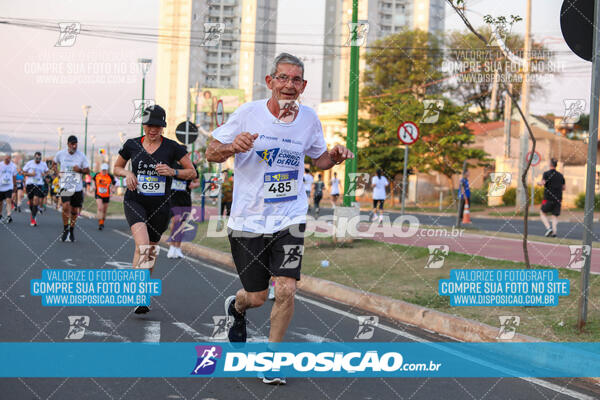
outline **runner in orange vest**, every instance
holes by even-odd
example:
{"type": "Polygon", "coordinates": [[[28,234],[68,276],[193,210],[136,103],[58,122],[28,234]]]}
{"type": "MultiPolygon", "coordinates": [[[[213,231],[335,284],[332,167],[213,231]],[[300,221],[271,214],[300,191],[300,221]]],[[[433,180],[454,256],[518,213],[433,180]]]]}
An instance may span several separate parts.
{"type": "Polygon", "coordinates": [[[105,162],[101,166],[101,172],[97,173],[94,178],[95,188],[95,195],[97,206],[97,217],[99,222],[98,229],[103,230],[107,210],[110,199],[111,188],[116,182],[114,177],[108,173],[109,166],[105,162]]]}

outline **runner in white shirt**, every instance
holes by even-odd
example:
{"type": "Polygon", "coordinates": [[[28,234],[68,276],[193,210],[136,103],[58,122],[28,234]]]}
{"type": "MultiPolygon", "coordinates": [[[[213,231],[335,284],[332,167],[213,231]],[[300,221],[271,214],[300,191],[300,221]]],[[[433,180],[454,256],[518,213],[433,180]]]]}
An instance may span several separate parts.
{"type": "Polygon", "coordinates": [[[12,201],[12,196],[13,192],[16,188],[16,183],[17,167],[11,160],[11,154],[7,153],[4,158],[4,162],[0,162],[0,218],[1,220],[4,201],[6,199],[6,205],[7,215],[3,222],[7,223],[13,222],[12,221],[11,213],[13,208],[12,201]]]}
{"type": "Polygon", "coordinates": [[[311,193],[312,187],[314,180],[313,176],[310,173],[308,168],[305,168],[305,172],[303,176],[304,187],[306,192],[307,202],[308,206],[308,210],[306,211],[310,212],[310,203],[311,193]]]}
{"type": "Polygon", "coordinates": [[[31,213],[30,220],[30,226],[37,226],[37,217],[36,219],[39,204],[40,206],[43,195],[42,185],[43,187],[43,176],[48,170],[47,164],[41,161],[43,157],[39,151],[34,154],[34,159],[27,162],[23,168],[23,175],[26,176],[26,191],[29,201],[29,205],[31,213]]]}
{"type": "Polygon", "coordinates": [[[330,182],[330,190],[332,205],[333,209],[337,207],[337,203],[340,193],[340,181],[337,177],[337,172],[333,172],[333,177],[330,182]]]}
{"type": "Polygon", "coordinates": [[[54,162],[59,165],[59,183],[60,187],[59,192],[62,202],[62,211],[63,229],[61,239],[64,243],[68,236],[70,241],[74,243],[74,230],[75,224],[83,203],[83,190],[82,175],[90,173],[89,163],[86,156],[81,152],[77,150],[78,141],[76,136],[72,135],[67,138],[67,149],[58,151],[54,158],[54,162]]]}
{"type": "Polygon", "coordinates": [[[377,213],[377,209],[379,208],[379,215],[378,222],[382,222],[383,216],[383,210],[384,202],[386,198],[386,187],[390,184],[386,177],[382,175],[382,170],[378,168],[377,175],[372,177],[373,201],[373,209],[371,212],[371,220],[374,220],[374,218],[377,213]]]}
{"type": "MultiPolygon", "coordinates": [[[[316,167],[324,170],[355,156],[347,149],[339,144],[328,152],[319,120],[314,110],[296,102],[308,83],[303,79],[304,65],[297,57],[283,53],[275,58],[271,74],[265,77],[266,85],[272,92],[271,98],[244,104],[232,114],[227,122],[212,133],[213,139],[206,151],[207,160],[220,163],[235,155],[234,167],[236,182],[234,186],[232,210],[228,224],[230,231],[229,238],[233,257],[243,288],[225,301],[226,313],[234,317],[234,322],[229,331],[229,340],[233,342],[245,342],[247,338],[245,314],[247,309],[261,306],[267,298],[269,279],[275,277],[275,300],[271,313],[269,342],[282,342],[293,313],[296,282],[300,277],[301,260],[304,248],[304,231],[308,205],[302,176],[305,155],[311,157],[316,167]]],[[[285,377],[263,377],[263,383],[285,384],[285,377]]]]}

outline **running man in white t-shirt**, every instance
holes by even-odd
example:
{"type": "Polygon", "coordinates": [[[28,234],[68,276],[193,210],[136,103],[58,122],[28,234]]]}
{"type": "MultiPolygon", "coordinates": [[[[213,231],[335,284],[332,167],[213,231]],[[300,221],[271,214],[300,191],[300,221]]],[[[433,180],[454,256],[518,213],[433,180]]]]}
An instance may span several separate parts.
{"type": "Polygon", "coordinates": [[[44,176],[48,170],[46,162],[42,162],[42,155],[40,151],[34,153],[34,159],[27,162],[23,168],[23,174],[26,178],[25,182],[26,184],[26,191],[29,201],[29,205],[31,213],[30,218],[30,226],[34,227],[37,226],[37,218],[38,206],[41,205],[41,200],[44,196],[42,187],[44,176]]]}
{"type": "MultiPolygon", "coordinates": [[[[296,102],[308,82],[303,78],[304,65],[297,57],[283,53],[275,58],[271,74],[265,77],[266,85],[272,92],[271,98],[247,103],[238,108],[225,124],[213,131],[213,140],[207,148],[206,155],[208,161],[221,163],[233,156],[236,181],[233,192],[233,201],[228,227],[232,254],[243,288],[225,301],[225,312],[235,318],[229,333],[229,340],[233,342],[245,342],[247,337],[245,314],[247,309],[261,306],[266,300],[271,276],[275,277],[275,299],[271,314],[269,342],[282,342],[293,314],[296,283],[300,278],[301,261],[304,249],[304,233],[308,203],[303,177],[305,155],[312,157],[315,167],[324,170],[355,156],[341,144],[328,150],[323,135],[321,124],[314,110],[296,102]]],[[[285,377],[264,377],[263,382],[273,384],[285,384],[285,377]]]]}
{"type": "Polygon", "coordinates": [[[0,162],[0,218],[1,220],[4,201],[6,200],[6,217],[3,222],[7,223],[12,222],[11,212],[13,207],[12,198],[13,191],[16,190],[16,183],[17,167],[11,160],[11,153],[6,153],[4,159],[4,160],[0,162]]]}
{"type": "Polygon", "coordinates": [[[372,177],[372,181],[371,181],[373,193],[373,209],[371,212],[371,220],[373,221],[376,214],[379,210],[379,215],[378,222],[382,222],[383,216],[383,210],[384,202],[386,198],[386,188],[389,184],[389,182],[385,176],[383,176],[381,168],[376,171],[377,175],[372,177]]]}
{"type": "Polygon", "coordinates": [[[62,214],[63,228],[61,238],[63,242],[67,240],[67,235],[70,242],[75,242],[74,231],[76,220],[83,205],[84,198],[83,187],[83,175],[90,173],[90,166],[86,155],[77,149],[78,145],[78,141],[76,136],[72,135],[67,138],[67,148],[57,152],[54,158],[55,166],[58,165],[60,187],[59,191],[62,202],[62,214]]]}
{"type": "Polygon", "coordinates": [[[308,168],[305,168],[305,172],[303,176],[304,186],[306,193],[307,200],[308,204],[308,212],[310,212],[310,203],[311,193],[312,187],[314,180],[313,176],[310,173],[308,168]]]}
{"type": "Polygon", "coordinates": [[[340,181],[337,177],[337,172],[333,172],[333,177],[330,182],[330,194],[331,196],[332,208],[336,208],[337,207],[337,203],[340,193],[340,181]]]}

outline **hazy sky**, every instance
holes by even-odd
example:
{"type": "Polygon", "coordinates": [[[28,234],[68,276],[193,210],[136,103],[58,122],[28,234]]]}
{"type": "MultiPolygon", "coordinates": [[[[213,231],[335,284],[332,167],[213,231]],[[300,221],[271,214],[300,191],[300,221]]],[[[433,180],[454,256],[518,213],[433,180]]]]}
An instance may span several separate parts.
{"type": "MultiPolygon", "coordinates": [[[[83,120],[82,105],[91,104],[88,133],[97,137],[96,147],[111,143],[114,151],[119,145],[118,132],[122,131],[129,137],[139,134],[139,126],[129,123],[134,111],[133,100],[141,98],[141,74],[135,61],[141,57],[156,59],[156,44],[79,35],[73,47],[54,47],[58,37],[58,32],[2,25],[0,29],[3,39],[0,45],[4,60],[0,65],[2,95],[0,99],[0,138],[9,135],[41,148],[45,140],[48,151],[56,149],[58,141],[57,127],[65,127],[63,143],[69,133],[83,134],[83,120]]],[[[157,33],[159,0],[105,0],[101,2],[43,0],[10,2],[3,0],[0,6],[0,16],[13,18],[44,19],[51,23],[72,21],[81,23],[82,28],[157,33]]],[[[547,81],[545,95],[532,99],[531,110],[535,113],[563,113],[563,99],[582,98],[589,102],[590,84],[589,71],[592,65],[566,53],[567,48],[560,33],[559,12],[562,0],[533,0],[533,32],[536,40],[544,39],[550,48],[561,52],[557,59],[562,74],[547,81]]],[[[303,100],[310,105],[316,105],[320,100],[324,25],[324,0],[279,0],[277,51],[285,50],[307,58],[306,75],[309,83],[303,100]],[[314,44],[310,46],[296,46],[291,43],[314,44]]],[[[525,0],[467,0],[470,18],[475,26],[481,26],[483,14],[501,15],[516,14],[524,16],[525,0]]],[[[463,29],[462,21],[447,7],[446,12],[446,30],[463,29]]],[[[146,98],[153,98],[156,76],[156,63],[151,68],[146,81],[146,98]]],[[[519,22],[513,30],[524,31],[524,22],[519,22]]],[[[87,147],[92,148],[90,136],[87,147]]]]}

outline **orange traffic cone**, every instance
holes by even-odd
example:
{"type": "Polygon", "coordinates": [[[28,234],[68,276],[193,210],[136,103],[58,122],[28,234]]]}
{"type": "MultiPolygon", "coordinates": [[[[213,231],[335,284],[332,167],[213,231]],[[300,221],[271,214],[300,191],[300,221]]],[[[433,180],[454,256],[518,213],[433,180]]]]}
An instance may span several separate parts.
{"type": "Polygon", "coordinates": [[[465,204],[463,213],[463,217],[462,224],[471,224],[470,213],[469,204],[468,200],[465,199],[465,204]]]}

